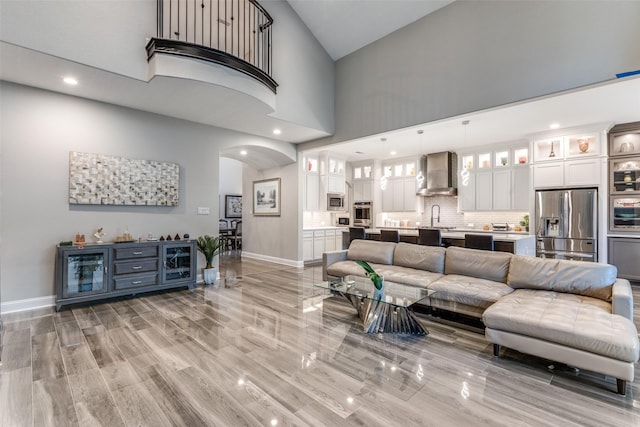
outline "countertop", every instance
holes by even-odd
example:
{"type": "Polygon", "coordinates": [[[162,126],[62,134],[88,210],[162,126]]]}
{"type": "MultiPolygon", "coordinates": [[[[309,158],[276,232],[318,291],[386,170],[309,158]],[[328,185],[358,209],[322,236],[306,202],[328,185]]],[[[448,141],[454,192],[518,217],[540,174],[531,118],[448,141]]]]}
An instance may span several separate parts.
{"type": "MultiPolygon", "coordinates": [[[[480,230],[476,230],[454,229],[456,230],[447,231],[443,230],[441,234],[443,238],[464,240],[466,233],[470,233],[483,232],[483,234],[489,234],[493,236],[495,241],[502,241],[511,242],[536,237],[526,232],[495,232],[480,230]]],[[[413,236],[418,236],[418,230],[414,228],[415,229],[398,229],[400,235],[413,236]]],[[[367,229],[364,231],[368,234],[379,234],[381,229],[367,229]]],[[[348,232],[348,229],[344,231],[348,232]]]]}

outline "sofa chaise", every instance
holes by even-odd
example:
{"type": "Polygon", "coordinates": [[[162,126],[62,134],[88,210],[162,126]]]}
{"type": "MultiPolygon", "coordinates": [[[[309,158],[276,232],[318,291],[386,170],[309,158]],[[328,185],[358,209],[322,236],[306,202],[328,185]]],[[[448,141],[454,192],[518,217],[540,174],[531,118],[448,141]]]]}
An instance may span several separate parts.
{"type": "Polygon", "coordinates": [[[499,356],[500,346],[615,377],[618,393],[625,394],[626,382],[634,379],[634,366],[639,356],[638,334],[633,321],[633,301],[631,287],[627,280],[616,278],[617,270],[613,265],[536,258],[504,253],[453,247],[446,248],[355,239],[347,250],[328,252],[323,254],[323,280],[351,275],[364,276],[364,270],[354,261],[365,260],[388,281],[427,288],[434,291],[423,303],[430,307],[447,310],[483,319],[486,339],[493,344],[494,355],[499,356]]]}

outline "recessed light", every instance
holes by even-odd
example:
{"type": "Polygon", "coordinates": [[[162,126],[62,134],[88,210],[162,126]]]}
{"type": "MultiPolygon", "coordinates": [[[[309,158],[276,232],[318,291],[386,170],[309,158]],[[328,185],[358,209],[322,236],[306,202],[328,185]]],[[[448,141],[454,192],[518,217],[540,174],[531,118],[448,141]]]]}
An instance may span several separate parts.
{"type": "Polygon", "coordinates": [[[71,77],[65,77],[64,79],[63,77],[63,82],[69,85],[77,85],[78,83],[78,82],[75,78],[71,77]]]}
{"type": "Polygon", "coordinates": [[[549,126],[550,128],[551,129],[557,129],[561,126],[557,123],[553,123],[549,126]]]}
{"type": "Polygon", "coordinates": [[[246,150],[242,150],[241,152],[240,150],[240,154],[243,156],[246,156],[247,155],[247,151],[246,150]]]}
{"type": "Polygon", "coordinates": [[[395,155],[398,153],[396,151],[392,151],[391,150],[390,155],[395,155]]]}
{"type": "Polygon", "coordinates": [[[273,130],[273,134],[275,135],[279,135],[281,134],[281,130],[277,128],[273,130]]]}

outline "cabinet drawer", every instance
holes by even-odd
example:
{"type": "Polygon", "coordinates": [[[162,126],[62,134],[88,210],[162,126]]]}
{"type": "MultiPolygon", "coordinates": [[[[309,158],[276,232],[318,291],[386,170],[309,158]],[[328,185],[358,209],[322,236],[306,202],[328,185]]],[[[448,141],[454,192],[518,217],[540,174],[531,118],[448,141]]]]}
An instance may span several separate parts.
{"type": "Polygon", "coordinates": [[[115,290],[131,288],[157,285],[158,281],[158,276],[157,272],[152,274],[121,277],[114,277],[115,290]]]}
{"type": "Polygon", "coordinates": [[[114,256],[116,260],[141,258],[158,257],[158,245],[153,245],[151,246],[130,247],[116,248],[114,250],[114,256]]]}
{"type": "Polygon", "coordinates": [[[147,259],[143,260],[132,261],[122,262],[114,262],[114,275],[118,275],[134,273],[138,273],[158,270],[158,259],[147,259]]]}

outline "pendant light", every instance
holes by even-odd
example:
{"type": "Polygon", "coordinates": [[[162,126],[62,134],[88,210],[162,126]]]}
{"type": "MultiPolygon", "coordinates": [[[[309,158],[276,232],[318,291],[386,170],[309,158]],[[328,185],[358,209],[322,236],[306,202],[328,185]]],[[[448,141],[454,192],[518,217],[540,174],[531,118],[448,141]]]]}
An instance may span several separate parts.
{"type": "MultiPolygon", "coordinates": [[[[462,169],[460,173],[462,185],[466,187],[469,183],[469,177],[470,173],[464,161],[463,162],[462,169]]],[[[462,123],[462,124],[464,128],[464,146],[466,149],[467,143],[467,127],[470,123],[470,121],[465,119],[462,123]]]]}
{"type": "MultiPolygon", "coordinates": [[[[387,187],[388,181],[386,174],[385,168],[386,167],[382,166],[382,174],[380,183],[380,187],[382,191],[385,191],[387,187]]],[[[385,146],[386,138],[382,138],[381,137],[383,158],[385,157],[385,146]]]]}
{"type": "MultiPolygon", "coordinates": [[[[416,176],[416,178],[418,189],[422,189],[424,184],[425,178],[423,168],[423,163],[420,158],[418,161],[419,162],[418,169],[416,176]]],[[[420,156],[423,156],[422,137],[424,131],[421,129],[416,132],[419,136],[419,140],[420,156]]]]}

